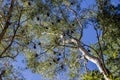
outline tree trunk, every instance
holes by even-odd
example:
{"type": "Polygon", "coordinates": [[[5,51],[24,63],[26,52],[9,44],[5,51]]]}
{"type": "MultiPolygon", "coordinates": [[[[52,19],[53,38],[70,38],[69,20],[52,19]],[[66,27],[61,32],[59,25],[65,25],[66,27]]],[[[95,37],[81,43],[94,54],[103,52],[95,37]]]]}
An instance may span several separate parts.
{"type": "Polygon", "coordinates": [[[83,47],[79,41],[80,40],[74,39],[72,39],[71,42],[73,42],[78,45],[78,48],[79,50],[86,59],[92,62],[97,65],[97,66],[99,70],[103,75],[105,79],[105,80],[109,80],[111,79],[107,76],[109,76],[109,72],[105,66],[98,57],[96,57],[88,53],[86,49],[83,47]]]}
{"type": "Polygon", "coordinates": [[[80,44],[79,47],[80,52],[82,52],[82,55],[88,60],[96,64],[99,70],[104,76],[105,80],[110,80],[108,77],[109,74],[106,67],[103,65],[100,59],[90,54],[85,50],[87,49],[84,49],[80,44]]]}

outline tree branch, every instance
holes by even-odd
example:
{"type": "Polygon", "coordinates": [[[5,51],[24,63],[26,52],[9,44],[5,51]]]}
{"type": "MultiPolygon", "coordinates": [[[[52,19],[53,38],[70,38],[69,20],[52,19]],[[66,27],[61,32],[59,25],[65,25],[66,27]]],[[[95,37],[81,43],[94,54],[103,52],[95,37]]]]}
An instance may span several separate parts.
{"type": "Polygon", "coordinates": [[[79,40],[82,38],[83,34],[83,24],[82,26],[81,22],[77,16],[77,12],[72,9],[68,6],[66,5],[69,11],[70,10],[75,16],[76,20],[79,25],[80,29],[81,29],[80,34],[79,40]]]}
{"type": "Polygon", "coordinates": [[[98,33],[98,31],[94,26],[94,28],[96,32],[98,42],[99,48],[100,46],[100,51],[99,56],[103,63],[104,63],[103,54],[102,55],[103,52],[100,41],[99,37],[100,37],[98,33]]]}
{"type": "Polygon", "coordinates": [[[104,76],[104,77],[106,80],[110,80],[108,77],[109,74],[106,68],[103,64],[100,59],[88,53],[86,49],[82,46],[81,47],[81,43],[78,41],[76,41],[78,45],[80,51],[85,58],[90,61],[96,64],[99,70],[104,76]]]}
{"type": "Polygon", "coordinates": [[[11,46],[13,42],[16,35],[18,28],[19,30],[20,25],[20,21],[22,13],[22,10],[18,19],[18,24],[16,29],[14,29],[14,33],[11,40],[10,44],[4,49],[0,55],[1,58],[2,56],[11,46]]]}
{"type": "Polygon", "coordinates": [[[78,48],[80,52],[81,52],[83,57],[84,57],[88,60],[92,62],[97,65],[97,66],[99,70],[104,76],[105,80],[110,80],[108,76],[110,75],[108,70],[107,69],[104,65],[102,61],[97,57],[96,57],[93,55],[92,55],[89,53],[87,51],[81,44],[79,40],[75,38],[72,38],[72,39],[68,41],[73,42],[77,45],[78,45],[78,48]]]}
{"type": "Polygon", "coordinates": [[[14,5],[14,0],[11,0],[11,3],[10,8],[8,13],[8,17],[5,24],[4,28],[0,34],[0,44],[1,42],[1,41],[6,32],[6,30],[7,30],[9,26],[10,20],[12,13],[14,5]]]}

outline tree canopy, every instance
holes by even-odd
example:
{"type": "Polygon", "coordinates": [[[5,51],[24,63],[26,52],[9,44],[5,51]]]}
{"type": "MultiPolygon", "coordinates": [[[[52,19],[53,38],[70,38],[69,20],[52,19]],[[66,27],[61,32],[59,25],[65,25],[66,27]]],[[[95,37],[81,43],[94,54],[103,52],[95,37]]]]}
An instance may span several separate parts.
{"type": "Polygon", "coordinates": [[[9,0],[1,0],[0,3],[0,80],[25,80],[25,79],[19,70],[18,71],[12,63],[17,60],[17,56],[22,55],[25,59],[24,63],[27,65],[24,69],[30,69],[34,73],[40,74],[48,79],[54,80],[60,73],[64,73],[68,76],[70,80],[120,80],[119,76],[120,76],[120,32],[119,33],[120,27],[120,4],[115,4],[117,5],[112,4],[112,0],[94,0],[92,5],[89,5],[89,1],[85,0],[9,0]],[[91,44],[87,44],[83,41],[84,31],[90,26],[96,33],[88,38],[96,36],[97,41],[91,44]],[[89,60],[96,65],[98,69],[96,70],[90,70],[88,65],[89,60]],[[86,3],[87,7],[84,4],[84,9],[82,5],[84,1],[86,3]]]}

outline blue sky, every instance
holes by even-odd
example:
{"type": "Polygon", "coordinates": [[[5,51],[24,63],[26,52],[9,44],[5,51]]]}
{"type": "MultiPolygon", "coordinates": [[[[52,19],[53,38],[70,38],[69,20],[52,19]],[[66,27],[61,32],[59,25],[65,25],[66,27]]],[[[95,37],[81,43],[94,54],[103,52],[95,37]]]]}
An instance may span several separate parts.
{"type": "MultiPolygon", "coordinates": [[[[88,27],[84,30],[84,34],[83,34],[83,42],[87,43],[87,44],[92,44],[92,43],[95,43],[98,40],[96,39],[95,32],[92,26],[88,25],[88,27]]],[[[40,74],[35,74],[30,71],[30,70],[26,70],[23,73],[25,78],[26,77],[26,80],[45,80],[44,78],[42,78],[42,76],[40,74]],[[28,75],[30,75],[29,77],[28,75]]],[[[86,8],[89,7],[90,5],[95,4],[94,0],[89,1],[89,0],[83,1],[83,2],[81,6],[82,8],[86,8]],[[86,2],[87,2],[87,3],[86,2]],[[89,3],[88,2],[89,2],[89,3]]],[[[97,69],[96,65],[91,62],[88,62],[88,66],[90,68],[90,70],[97,69]]],[[[58,76],[58,80],[68,80],[68,78],[66,76],[64,76],[64,73],[61,73],[61,75],[58,76]],[[64,77],[64,78],[63,78],[64,77]]],[[[23,63],[20,64],[24,65],[23,63]]],[[[19,59],[22,59],[22,58],[19,58],[19,59]]],[[[21,62],[19,61],[19,62],[21,62]]]]}
{"type": "MultiPolygon", "coordinates": [[[[23,61],[25,61],[25,57],[23,55],[19,55],[17,58],[17,60],[12,64],[15,65],[16,70],[17,68],[21,68],[17,70],[20,71],[22,73],[26,80],[48,80],[44,78],[41,76],[43,75],[32,73],[33,72],[29,69],[23,69],[26,67],[26,63],[24,62],[23,64],[23,61]]],[[[89,25],[88,28],[87,28],[84,30],[83,41],[88,44],[90,44],[96,42],[95,32],[92,27],[92,26],[89,25]]],[[[82,8],[86,8],[90,6],[88,5],[91,5],[95,3],[94,0],[89,1],[87,0],[85,1],[83,1],[83,3],[81,5],[82,8]]],[[[64,73],[61,73],[58,77],[57,75],[58,80],[68,80],[68,76],[67,78],[64,73]]],[[[89,62],[88,65],[89,68],[92,69],[96,69],[97,68],[93,63],[89,62]]],[[[4,0],[4,4],[9,1],[10,0],[4,0]]]]}
{"type": "MultiPolygon", "coordinates": [[[[82,41],[87,44],[91,44],[96,42],[97,40],[96,36],[95,33],[96,35],[95,31],[92,26],[88,25],[88,26],[84,31],[83,37],[82,41]]],[[[26,70],[21,71],[23,75],[26,79],[27,80],[47,80],[45,79],[39,74],[32,73],[32,71],[28,69],[26,70]]],[[[13,64],[17,67],[16,68],[20,67],[25,68],[26,66],[26,64],[22,62],[25,58],[24,59],[23,55],[19,55],[17,58],[17,62],[16,60],[13,64]]],[[[95,0],[84,0],[82,4],[81,3],[82,8],[86,8],[90,6],[89,5],[95,4],[95,0]]],[[[97,69],[96,65],[91,62],[88,62],[88,65],[86,66],[88,66],[90,70],[97,69]]],[[[59,78],[61,78],[57,80],[68,80],[64,75],[64,73],[59,76],[57,77],[59,78]]],[[[120,0],[111,0],[114,5],[119,4],[120,4],[120,0]]],[[[4,0],[7,1],[9,0],[4,0]]]]}

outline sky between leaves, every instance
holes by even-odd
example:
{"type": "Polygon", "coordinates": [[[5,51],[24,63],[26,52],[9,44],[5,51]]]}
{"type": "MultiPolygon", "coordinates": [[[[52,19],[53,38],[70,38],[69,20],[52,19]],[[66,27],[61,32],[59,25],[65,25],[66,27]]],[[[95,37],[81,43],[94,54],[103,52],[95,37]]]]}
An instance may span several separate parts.
{"type": "MultiPolygon", "coordinates": [[[[96,38],[94,28],[93,30],[92,26],[88,25],[88,28],[85,29],[83,37],[83,42],[88,43],[86,44],[91,44],[96,42],[98,40],[96,38]]],[[[30,71],[32,70],[26,69],[28,70],[21,71],[24,76],[26,79],[27,80],[48,80],[44,78],[39,74],[35,74],[30,71]]],[[[23,64],[22,61],[24,61],[24,57],[21,55],[20,54],[17,58],[17,62],[16,62],[13,64],[17,67],[15,68],[20,67],[24,68],[26,66],[24,62],[23,64]]],[[[94,4],[95,4],[95,0],[89,0],[91,1],[87,0],[84,0],[81,5],[81,6],[83,9],[88,7],[94,4]]],[[[58,80],[68,80],[69,79],[67,75],[64,74],[66,73],[61,73],[61,74],[57,76],[58,80]]],[[[88,67],[91,69],[89,70],[97,69],[96,65],[91,62],[88,62],[88,67]]]]}
{"type": "MultiPolygon", "coordinates": [[[[23,70],[21,69],[27,67],[26,66],[25,61],[25,57],[23,55],[19,55],[17,58],[17,60],[12,64],[15,65],[15,66],[17,70],[19,66],[21,68],[19,71],[22,73],[26,80],[48,80],[44,78],[39,74],[37,74],[31,73],[33,72],[29,69],[23,70]]],[[[88,25],[87,26],[87,27],[84,32],[83,37],[83,42],[85,42],[87,44],[91,44],[96,42],[97,41],[96,37],[95,32],[92,26],[88,25]]],[[[91,5],[95,4],[95,0],[84,0],[81,5],[82,8],[86,8],[91,6],[91,5]]],[[[66,73],[61,73],[58,77],[57,75],[58,80],[68,80],[69,78],[65,75],[64,74],[66,73]]],[[[97,69],[96,65],[90,62],[89,62],[87,66],[88,66],[90,70],[97,69]]],[[[110,0],[113,2],[111,3],[115,5],[119,3],[120,3],[120,0],[110,0]]],[[[7,2],[11,0],[4,0],[3,6],[6,2],[7,2]]]]}

